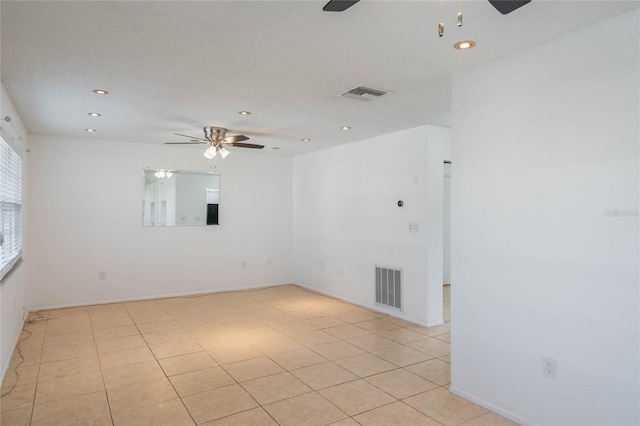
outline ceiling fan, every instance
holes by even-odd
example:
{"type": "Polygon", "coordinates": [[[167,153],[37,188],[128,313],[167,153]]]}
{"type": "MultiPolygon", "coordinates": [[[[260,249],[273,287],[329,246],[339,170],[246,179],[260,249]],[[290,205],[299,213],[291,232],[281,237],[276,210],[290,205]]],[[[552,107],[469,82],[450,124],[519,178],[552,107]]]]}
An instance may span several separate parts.
{"type": "Polygon", "coordinates": [[[189,138],[190,142],[169,142],[164,144],[185,144],[189,145],[208,144],[209,148],[204,152],[204,156],[209,159],[213,159],[219,152],[222,158],[224,158],[231,153],[225,147],[225,145],[242,148],[263,149],[265,145],[261,145],[241,142],[244,141],[249,140],[249,137],[242,135],[226,136],[227,129],[226,128],[207,126],[203,128],[205,138],[200,138],[177,133],[175,135],[189,138]]]}
{"type": "MultiPolygon", "coordinates": [[[[530,2],[532,0],[488,0],[501,14],[508,14],[530,2]]],[[[323,7],[323,11],[336,12],[342,12],[349,8],[358,2],[360,0],[331,0],[323,7]]]]}

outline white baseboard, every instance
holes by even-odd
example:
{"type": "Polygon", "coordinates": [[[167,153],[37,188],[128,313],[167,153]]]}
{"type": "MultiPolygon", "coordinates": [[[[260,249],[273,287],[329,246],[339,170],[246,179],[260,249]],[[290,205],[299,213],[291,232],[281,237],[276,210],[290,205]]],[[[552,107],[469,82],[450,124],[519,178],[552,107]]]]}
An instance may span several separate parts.
{"type": "Polygon", "coordinates": [[[290,282],[281,282],[279,283],[272,283],[239,287],[203,290],[187,292],[162,294],[127,298],[112,299],[93,301],[80,302],[76,303],[56,305],[50,305],[30,308],[29,311],[34,312],[45,310],[49,310],[76,307],[98,305],[106,304],[130,302],[148,300],[200,295],[242,290],[248,290],[264,288],[276,286],[289,285],[293,284],[290,282]]]}
{"type": "Polygon", "coordinates": [[[485,408],[491,411],[517,423],[523,426],[535,426],[535,423],[521,417],[511,412],[475,396],[453,386],[450,386],[449,389],[450,392],[472,402],[485,408]]]}
{"type": "Polygon", "coordinates": [[[35,312],[39,311],[105,304],[120,303],[166,298],[192,296],[199,295],[241,290],[248,290],[286,285],[294,285],[350,303],[419,325],[426,327],[432,327],[445,324],[442,320],[428,323],[416,319],[402,314],[395,311],[387,310],[376,305],[369,305],[329,292],[324,291],[305,285],[288,282],[273,283],[218,289],[212,289],[188,292],[172,293],[125,298],[88,301],[65,304],[38,306],[29,308],[26,312],[35,312]]]}
{"type": "Polygon", "coordinates": [[[426,327],[431,327],[444,324],[444,321],[438,321],[431,323],[427,323],[405,315],[396,311],[387,310],[376,305],[370,305],[357,301],[332,293],[301,284],[293,284],[305,289],[338,299],[368,309],[378,312],[419,325],[426,327]]]}

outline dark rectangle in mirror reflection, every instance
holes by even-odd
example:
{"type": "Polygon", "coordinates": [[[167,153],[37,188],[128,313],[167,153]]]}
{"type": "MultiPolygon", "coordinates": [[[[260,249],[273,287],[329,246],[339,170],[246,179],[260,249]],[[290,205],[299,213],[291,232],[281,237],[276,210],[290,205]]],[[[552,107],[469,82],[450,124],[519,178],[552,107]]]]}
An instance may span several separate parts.
{"type": "Polygon", "coordinates": [[[207,225],[218,225],[218,204],[207,204],[207,225]]]}
{"type": "Polygon", "coordinates": [[[146,169],[144,173],[143,200],[143,226],[202,226],[219,224],[219,174],[215,172],[200,172],[164,169],[146,169]]]}

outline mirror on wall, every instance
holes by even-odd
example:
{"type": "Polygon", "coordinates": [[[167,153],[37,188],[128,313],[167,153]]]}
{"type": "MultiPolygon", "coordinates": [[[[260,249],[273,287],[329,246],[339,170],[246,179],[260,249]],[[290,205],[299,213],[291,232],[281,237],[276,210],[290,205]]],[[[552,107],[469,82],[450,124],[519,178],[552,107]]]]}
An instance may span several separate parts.
{"type": "Polygon", "coordinates": [[[201,172],[165,169],[145,169],[143,187],[143,226],[195,226],[218,225],[219,199],[219,172],[201,172]]]}

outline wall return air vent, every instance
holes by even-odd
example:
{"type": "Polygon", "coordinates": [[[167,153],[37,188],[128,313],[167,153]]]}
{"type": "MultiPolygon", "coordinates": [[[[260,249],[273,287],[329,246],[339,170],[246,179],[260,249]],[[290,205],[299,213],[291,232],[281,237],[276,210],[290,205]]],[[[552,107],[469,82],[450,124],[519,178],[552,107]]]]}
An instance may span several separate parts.
{"type": "Polygon", "coordinates": [[[358,86],[340,94],[340,96],[363,101],[369,101],[377,99],[389,93],[389,91],[362,86],[358,86]]]}
{"type": "Polygon", "coordinates": [[[377,266],[375,268],[375,278],[376,304],[382,305],[400,310],[402,310],[402,270],[398,269],[393,269],[377,266]]]}

